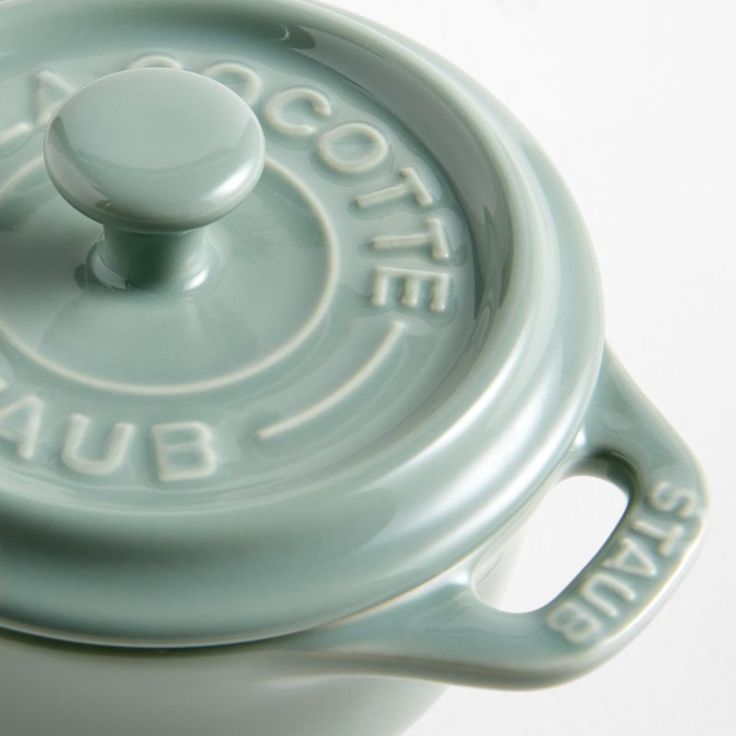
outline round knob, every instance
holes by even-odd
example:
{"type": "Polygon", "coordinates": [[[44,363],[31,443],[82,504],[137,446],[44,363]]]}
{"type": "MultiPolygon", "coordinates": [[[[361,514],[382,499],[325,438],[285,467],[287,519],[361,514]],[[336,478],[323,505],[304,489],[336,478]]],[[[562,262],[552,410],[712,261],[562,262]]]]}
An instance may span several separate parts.
{"type": "Polygon", "coordinates": [[[263,133],[255,114],[237,94],[218,82],[194,73],[173,69],[155,68],[126,71],[107,76],[80,89],[59,108],[50,124],[44,147],[48,174],[63,197],[84,214],[104,225],[105,235],[97,250],[98,276],[112,285],[142,287],[153,285],[185,287],[201,282],[209,268],[206,238],[202,228],[220,218],[240,203],[255,186],[264,167],[265,147],[263,133]]]}

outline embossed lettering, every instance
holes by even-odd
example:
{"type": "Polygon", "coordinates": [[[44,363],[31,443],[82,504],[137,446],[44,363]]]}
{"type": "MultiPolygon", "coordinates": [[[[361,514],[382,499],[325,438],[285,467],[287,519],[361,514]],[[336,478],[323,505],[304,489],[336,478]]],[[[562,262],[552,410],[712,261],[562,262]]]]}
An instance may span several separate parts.
{"type": "Polygon", "coordinates": [[[322,134],[318,140],[317,149],[322,161],[329,167],[338,173],[349,174],[360,174],[373,170],[379,166],[387,159],[390,152],[390,146],[384,134],[375,127],[366,123],[352,122],[339,125],[322,134]],[[355,146],[349,142],[360,138],[368,144],[368,150],[356,157],[351,151],[355,146]]]}
{"type": "Polygon", "coordinates": [[[649,556],[646,550],[634,539],[627,534],[619,540],[620,548],[618,553],[608,558],[602,565],[606,568],[628,573],[637,576],[647,578],[655,577],[657,573],[657,568],[655,563],[649,556]]]}
{"type": "Polygon", "coordinates": [[[213,475],[218,466],[218,458],[214,448],[214,436],[210,427],[200,422],[192,421],[157,425],[151,428],[159,479],[165,482],[172,482],[204,478],[213,475]]]}
{"type": "Polygon", "coordinates": [[[404,179],[402,183],[359,196],[355,200],[358,207],[365,209],[412,196],[420,207],[428,207],[434,203],[434,199],[414,168],[407,167],[400,170],[400,176],[404,179]]]}
{"type": "Polygon", "coordinates": [[[679,524],[671,524],[666,527],[660,526],[650,521],[642,519],[637,519],[632,524],[632,528],[638,532],[660,542],[657,548],[658,554],[666,558],[671,556],[677,549],[686,532],[685,528],[679,524]]]}
{"type": "Polygon", "coordinates": [[[333,113],[333,108],[327,96],[318,90],[310,87],[300,86],[288,89],[273,96],[266,104],[263,111],[264,118],[273,129],[287,136],[300,137],[310,137],[316,133],[317,129],[314,125],[304,122],[300,123],[290,122],[285,115],[286,108],[298,101],[307,102],[316,116],[323,118],[330,118],[333,113]]]}
{"type": "Polygon", "coordinates": [[[441,220],[432,218],[427,221],[428,231],[411,234],[383,236],[376,238],[372,241],[373,248],[377,250],[403,250],[429,247],[433,259],[437,261],[446,261],[450,259],[451,250],[446,231],[441,220]]]}
{"type": "Polygon", "coordinates": [[[615,593],[622,599],[629,602],[635,600],[636,596],[635,590],[615,576],[601,572],[597,572],[588,579],[581,587],[580,594],[589,604],[597,608],[611,618],[618,617],[619,610],[605,597],[601,594],[600,589],[605,588],[615,593]]]}
{"type": "Polygon", "coordinates": [[[254,106],[260,98],[262,91],[262,81],[256,72],[247,66],[233,62],[218,62],[207,67],[202,74],[216,80],[232,89],[250,106],[254,106]]]}
{"type": "Polygon", "coordinates": [[[146,68],[161,68],[182,69],[183,65],[177,59],[165,54],[152,53],[136,58],[129,66],[130,69],[146,68]]]}
{"type": "Polygon", "coordinates": [[[82,456],[82,448],[85,442],[91,422],[90,417],[82,414],[74,414],[70,418],[62,451],[62,462],[69,468],[82,474],[100,476],[109,475],[120,468],[126,456],[136,429],[134,425],[123,423],[116,423],[109,435],[104,456],[95,460],[82,456]]]}
{"type": "Polygon", "coordinates": [[[8,405],[0,410],[0,437],[15,444],[18,456],[26,461],[32,459],[35,453],[44,410],[44,403],[38,396],[28,395],[8,405]]]}
{"type": "Polygon", "coordinates": [[[669,513],[674,513],[679,517],[683,519],[691,518],[697,515],[700,507],[700,500],[697,491],[691,488],[684,488],[661,483],[651,491],[647,498],[651,506],[658,511],[669,513]]]}
{"type": "Polygon", "coordinates": [[[447,310],[451,279],[447,274],[433,271],[379,267],[374,271],[374,284],[372,302],[373,306],[386,306],[389,301],[392,284],[397,281],[401,283],[401,303],[406,307],[414,309],[420,307],[424,286],[429,292],[429,305],[431,310],[440,314],[447,310]]]}
{"type": "Polygon", "coordinates": [[[20,122],[4,130],[0,130],[0,149],[13,147],[28,138],[34,128],[30,123],[24,122],[20,122]]]}
{"type": "Polygon", "coordinates": [[[569,642],[579,644],[587,641],[602,629],[602,625],[598,618],[581,605],[574,601],[565,601],[549,613],[547,617],[547,624],[553,630],[561,633],[569,642]]]}

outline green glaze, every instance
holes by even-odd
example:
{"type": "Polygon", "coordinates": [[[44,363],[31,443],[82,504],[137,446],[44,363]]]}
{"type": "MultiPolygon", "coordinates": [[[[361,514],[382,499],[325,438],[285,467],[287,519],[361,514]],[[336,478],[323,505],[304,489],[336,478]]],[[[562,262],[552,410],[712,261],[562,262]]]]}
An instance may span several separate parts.
{"type": "MultiPolygon", "coordinates": [[[[326,736],[398,736],[440,697],[447,687],[441,683],[364,674],[347,674],[318,658],[297,656],[278,647],[244,644],[189,650],[157,650],[78,645],[0,631],[0,724],[12,736],[101,736],[130,736],[137,733],[159,736],[293,736],[303,734],[326,736]],[[30,689],[37,695],[33,698],[26,697],[30,689]]],[[[502,558],[490,558],[484,566],[491,571],[482,580],[482,595],[490,604],[499,600],[515,562],[515,552],[507,547],[502,558]]]]}
{"type": "MultiPolygon", "coordinates": [[[[126,76],[91,84],[95,76],[150,64],[179,65],[230,84],[258,116],[265,134],[266,162],[260,181],[239,207],[206,228],[213,273],[196,289],[125,288],[98,268],[102,226],[73,209],[53,188],[40,159],[44,125],[7,150],[6,220],[23,211],[22,226],[5,232],[0,258],[0,326],[8,346],[5,459],[0,468],[0,509],[16,534],[0,558],[7,593],[0,598],[0,619],[11,628],[74,640],[152,646],[187,646],[261,639],[335,621],[415,587],[460,560],[517,517],[562,459],[577,430],[595,382],[603,343],[599,287],[587,239],[563,192],[555,209],[539,197],[540,184],[514,131],[439,71],[381,32],[309,5],[232,5],[252,23],[229,24],[226,9],[191,7],[184,24],[197,28],[199,41],[173,33],[163,3],[111,21],[114,6],[67,6],[59,31],[75,54],[44,46],[35,53],[47,66],[30,76],[23,66],[12,80],[19,90],[43,91],[39,109],[50,122],[77,108],[77,95],[93,100],[126,76]],[[291,44],[273,40],[282,17],[292,17],[291,44]],[[59,114],[46,101],[67,84],[59,114]],[[29,440],[18,433],[38,420],[39,429],[29,440]],[[541,408],[545,394],[556,402],[530,413],[530,396],[541,408]],[[55,573],[62,562],[75,587],[55,573]],[[302,49],[302,31],[318,39],[302,49]],[[339,34],[350,52],[329,42],[339,34]],[[49,545],[39,558],[34,539],[49,545]]],[[[27,27],[11,15],[33,11],[11,4],[6,9],[9,27],[27,27]]],[[[35,42],[18,31],[11,42],[29,52],[35,42]]]]}
{"type": "Polygon", "coordinates": [[[237,206],[257,183],[263,168],[265,145],[261,128],[254,114],[241,97],[217,81],[186,71],[160,68],[130,70],[106,76],[73,94],[53,115],[44,144],[48,174],[63,196],[83,213],[106,226],[147,233],[188,231],[211,223],[237,206]]]}
{"type": "Polygon", "coordinates": [[[565,682],[586,672],[610,657],[647,623],[690,562],[701,532],[704,511],[701,476],[681,441],[642,396],[614,358],[608,355],[585,422],[562,470],[562,477],[580,474],[602,477],[620,486],[630,497],[627,512],[598,554],[552,602],[530,613],[508,613],[488,606],[473,587],[474,563],[469,561],[395,603],[350,620],[279,640],[274,646],[322,660],[335,671],[445,680],[456,684],[511,689],[537,688],[565,682]]]}
{"type": "MultiPolygon", "coordinates": [[[[246,701],[255,734],[279,732],[267,697],[240,693],[265,658],[286,678],[307,671],[310,678],[381,676],[374,684],[386,696],[393,676],[505,687],[532,687],[569,679],[613,654],[647,620],[694,552],[705,502],[701,478],[688,452],[635,389],[605,347],[600,288],[588,236],[569,194],[536,144],[500,104],[445,61],[383,28],[315,4],[280,0],[213,0],[11,2],[1,6],[0,149],[0,624],[11,633],[0,650],[12,663],[57,661],[43,638],[64,639],[62,663],[81,673],[86,660],[101,668],[115,646],[127,664],[95,697],[112,700],[139,657],[182,658],[232,653],[233,697],[218,723],[205,696],[192,707],[220,734],[237,733],[226,710],[246,701]],[[480,602],[474,587],[479,565],[500,559],[547,487],[573,472],[606,474],[630,494],[630,510],[603,550],[557,600],[533,614],[506,614],[480,602]],[[38,34],[39,18],[54,33],[38,34]]],[[[171,700],[150,715],[152,734],[185,733],[171,700]]],[[[315,715],[310,734],[360,733],[347,711],[329,725],[315,715]]],[[[97,732],[50,705],[43,717],[66,722],[70,735],[97,732]]],[[[33,732],[29,713],[15,705],[18,736],[33,732]]],[[[415,714],[437,694],[432,684],[417,689],[415,714]]],[[[284,708],[283,733],[295,731],[296,709],[284,708]]],[[[405,724],[387,722],[370,733],[397,733],[405,724]]],[[[315,688],[315,714],[330,690],[315,688]]]]}
{"type": "Polygon", "coordinates": [[[105,226],[105,235],[93,256],[93,272],[116,287],[152,287],[191,288],[202,284],[214,264],[203,228],[235,209],[255,186],[263,171],[265,148],[263,133],[255,115],[240,96],[216,81],[194,73],[172,69],[133,69],[104,77],[71,96],[54,115],[48,127],[44,150],[48,175],[64,198],[80,211],[105,226]]]}

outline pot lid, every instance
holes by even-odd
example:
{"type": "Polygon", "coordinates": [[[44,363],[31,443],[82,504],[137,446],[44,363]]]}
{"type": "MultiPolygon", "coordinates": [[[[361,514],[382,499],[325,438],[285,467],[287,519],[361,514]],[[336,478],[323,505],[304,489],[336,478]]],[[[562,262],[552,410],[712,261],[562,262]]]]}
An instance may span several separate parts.
{"type": "Polygon", "coordinates": [[[302,629],[366,608],[426,580],[507,525],[551,473],[575,432],[594,383],[602,343],[597,281],[584,232],[565,192],[531,141],[497,104],[444,62],[395,35],[347,15],[301,2],[78,0],[63,4],[36,0],[2,3],[0,151],[0,621],[7,627],[66,639],[152,646],[244,641],[302,629]]]}

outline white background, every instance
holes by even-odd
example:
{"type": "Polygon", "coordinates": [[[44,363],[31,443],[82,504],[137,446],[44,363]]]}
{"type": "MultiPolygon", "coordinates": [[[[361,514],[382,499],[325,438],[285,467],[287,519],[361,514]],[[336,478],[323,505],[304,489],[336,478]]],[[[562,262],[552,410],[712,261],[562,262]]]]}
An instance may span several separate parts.
{"type": "MultiPolygon", "coordinates": [[[[710,483],[712,509],[706,546],[690,575],[647,630],[614,660],[580,681],[547,691],[516,693],[453,689],[410,732],[410,736],[523,736],[719,735],[736,733],[736,377],[736,2],[712,0],[547,0],[331,0],[333,4],[381,22],[434,49],[486,85],[537,137],[570,186],[589,226],[603,277],[609,341],[642,388],[685,438],[700,459],[710,483]]],[[[617,498],[585,503],[579,486],[539,509],[511,596],[518,606],[556,592],[548,585],[561,572],[553,567],[599,541],[617,498]]]]}

